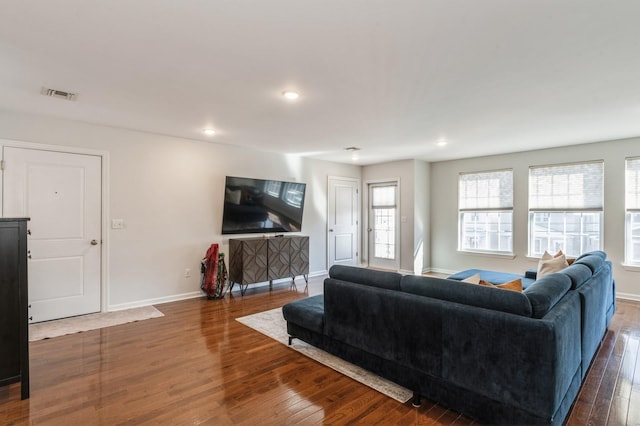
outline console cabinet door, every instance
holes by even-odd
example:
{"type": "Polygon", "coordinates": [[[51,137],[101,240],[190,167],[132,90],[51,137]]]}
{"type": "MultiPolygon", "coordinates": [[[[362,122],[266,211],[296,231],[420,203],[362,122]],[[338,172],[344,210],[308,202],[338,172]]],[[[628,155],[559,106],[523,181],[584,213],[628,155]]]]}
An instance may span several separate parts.
{"type": "Polygon", "coordinates": [[[230,263],[229,280],[242,284],[247,284],[266,281],[268,280],[267,258],[267,239],[248,238],[246,239],[229,239],[230,257],[230,263]]]}
{"type": "Polygon", "coordinates": [[[290,238],[280,237],[278,238],[268,239],[268,280],[271,280],[290,277],[290,238]]]}
{"type": "Polygon", "coordinates": [[[309,274],[309,238],[306,236],[292,236],[290,239],[290,273],[292,278],[299,275],[303,275],[305,276],[309,274]]]}

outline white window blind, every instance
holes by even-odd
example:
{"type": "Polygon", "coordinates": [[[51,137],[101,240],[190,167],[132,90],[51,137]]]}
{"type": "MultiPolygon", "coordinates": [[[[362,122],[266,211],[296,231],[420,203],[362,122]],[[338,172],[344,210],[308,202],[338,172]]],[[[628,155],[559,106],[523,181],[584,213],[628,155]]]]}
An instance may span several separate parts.
{"type": "Polygon", "coordinates": [[[569,164],[562,165],[530,167],[529,172],[529,211],[535,211],[589,211],[603,211],[603,161],[594,162],[569,164]]]}
{"type": "Polygon", "coordinates": [[[627,211],[635,211],[640,212],[640,158],[626,159],[626,207],[627,211]]]}
{"type": "Polygon", "coordinates": [[[509,210],[513,208],[513,174],[512,170],[503,170],[487,172],[461,174],[459,180],[459,211],[496,210],[509,210]]]}
{"type": "Polygon", "coordinates": [[[396,185],[390,185],[388,186],[380,186],[372,187],[372,207],[377,208],[382,207],[395,208],[396,204],[396,185]]]}
{"type": "Polygon", "coordinates": [[[511,253],[513,240],[513,170],[494,171],[459,174],[459,250],[464,251],[495,253],[511,253]]]}

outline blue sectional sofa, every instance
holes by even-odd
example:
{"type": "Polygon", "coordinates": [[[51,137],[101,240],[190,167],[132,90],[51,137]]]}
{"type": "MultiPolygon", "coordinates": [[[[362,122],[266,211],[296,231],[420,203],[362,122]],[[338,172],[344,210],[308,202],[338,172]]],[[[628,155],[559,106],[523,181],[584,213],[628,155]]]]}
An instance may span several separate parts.
{"type": "Polygon", "coordinates": [[[562,424],[573,402],[615,310],[615,292],[610,263],[603,252],[593,252],[584,255],[562,271],[548,275],[532,283],[522,293],[433,277],[413,276],[335,265],[324,283],[324,294],[292,302],[282,307],[290,339],[298,338],[413,390],[415,404],[423,396],[482,422],[496,424],[562,424]]]}

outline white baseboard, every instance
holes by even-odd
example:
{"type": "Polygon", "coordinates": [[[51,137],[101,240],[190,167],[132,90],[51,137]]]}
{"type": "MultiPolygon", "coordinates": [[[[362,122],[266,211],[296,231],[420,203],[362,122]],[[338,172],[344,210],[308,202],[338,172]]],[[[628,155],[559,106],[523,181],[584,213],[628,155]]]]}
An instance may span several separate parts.
{"type": "Polygon", "coordinates": [[[108,305],[108,312],[117,311],[139,307],[166,303],[200,297],[204,295],[201,291],[192,292],[162,297],[158,298],[147,299],[114,305],[108,305]]]}
{"type": "Polygon", "coordinates": [[[308,276],[311,277],[316,277],[324,275],[328,275],[328,271],[326,270],[321,270],[323,271],[310,272],[308,276]]]}
{"type": "Polygon", "coordinates": [[[457,273],[455,272],[459,272],[459,270],[451,270],[440,268],[429,268],[426,272],[440,273],[443,274],[451,275],[457,273]]]}
{"type": "Polygon", "coordinates": [[[640,295],[635,294],[623,293],[616,292],[616,297],[617,299],[621,299],[633,301],[640,301],[640,295]]]}
{"type": "MultiPolygon", "coordinates": [[[[113,305],[109,305],[107,309],[110,312],[146,306],[161,304],[200,297],[204,297],[205,295],[202,291],[198,290],[198,291],[156,298],[140,300],[136,301],[113,305]]],[[[323,270],[320,271],[310,272],[308,278],[323,276],[327,275],[329,271],[323,270]]],[[[261,283],[251,284],[252,287],[259,287],[268,286],[270,282],[263,282],[261,283]]],[[[274,284],[289,282],[291,278],[283,278],[285,279],[273,280],[274,284]]],[[[239,286],[234,286],[234,292],[240,288],[239,286]]],[[[297,276],[298,281],[303,277],[297,276]]]]}

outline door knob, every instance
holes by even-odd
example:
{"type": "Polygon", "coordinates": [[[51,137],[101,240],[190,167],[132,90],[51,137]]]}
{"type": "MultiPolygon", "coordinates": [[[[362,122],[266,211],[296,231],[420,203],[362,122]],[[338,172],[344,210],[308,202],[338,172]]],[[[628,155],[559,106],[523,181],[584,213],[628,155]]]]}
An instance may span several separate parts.
{"type": "Polygon", "coordinates": [[[329,232],[333,232],[334,230],[333,229],[329,229],[329,232]]]}
{"type": "Polygon", "coordinates": [[[94,239],[92,240],[91,240],[90,244],[95,246],[96,245],[99,243],[94,239]]]}

